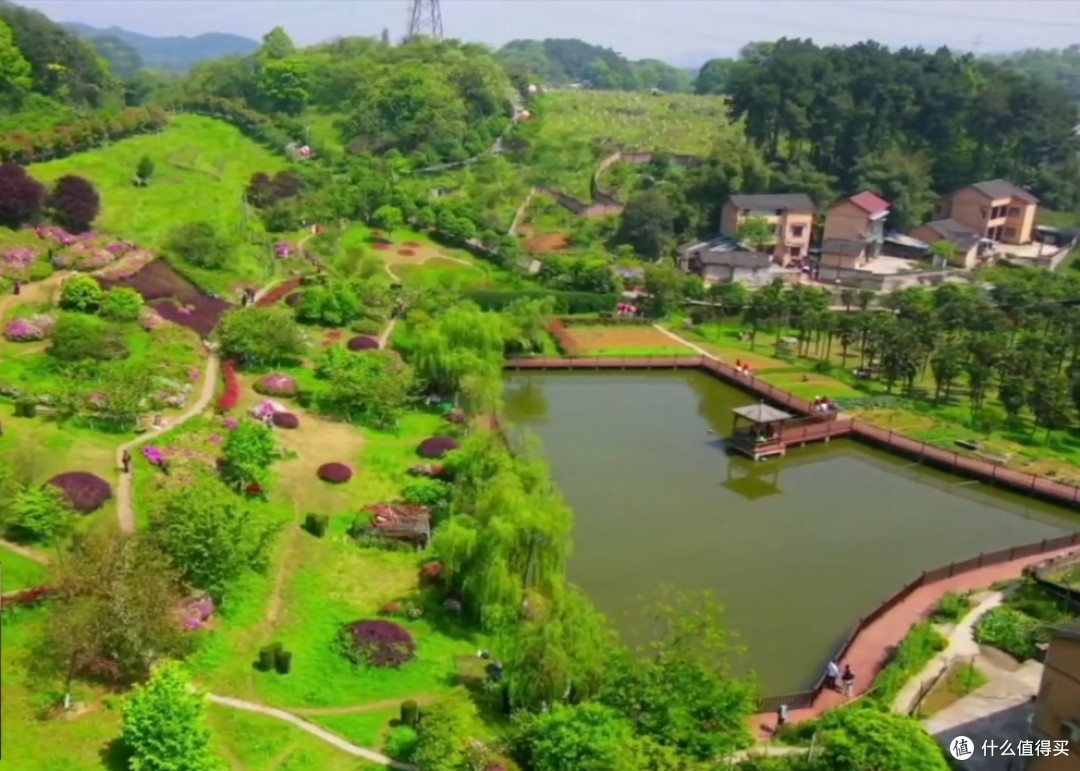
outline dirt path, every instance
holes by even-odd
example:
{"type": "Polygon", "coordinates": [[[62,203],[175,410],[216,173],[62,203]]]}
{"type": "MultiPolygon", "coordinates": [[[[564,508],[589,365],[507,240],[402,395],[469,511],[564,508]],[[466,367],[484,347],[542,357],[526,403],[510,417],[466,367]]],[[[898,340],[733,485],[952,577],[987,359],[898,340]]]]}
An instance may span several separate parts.
{"type": "Polygon", "coordinates": [[[377,338],[379,343],[380,348],[386,348],[394,330],[398,322],[398,317],[394,316],[389,322],[377,338]]]}
{"type": "Polygon", "coordinates": [[[203,412],[213,399],[219,376],[220,362],[216,353],[212,352],[207,357],[202,387],[196,402],[183,413],[157,429],[146,433],[118,447],[116,452],[117,466],[120,470],[117,492],[117,515],[121,530],[125,532],[134,532],[136,525],[133,503],[133,472],[124,474],[122,470],[122,456],[125,451],[129,452],[173,429],[203,412]]]}
{"type": "Polygon", "coordinates": [[[437,701],[437,696],[430,693],[403,699],[389,699],[361,704],[338,707],[316,708],[294,708],[288,711],[301,716],[328,716],[348,714],[361,714],[385,709],[396,708],[405,701],[414,701],[419,706],[429,705],[437,701]]]}
{"type": "Polygon", "coordinates": [[[217,704],[274,718],[291,724],[351,755],[379,765],[403,771],[417,771],[415,766],[399,762],[381,753],[354,744],[296,715],[283,710],[256,703],[214,694],[208,694],[210,701],[217,704]]]}
{"type": "Polygon", "coordinates": [[[38,303],[50,301],[54,290],[58,288],[66,278],[76,274],[71,271],[63,271],[54,273],[44,280],[24,285],[19,296],[10,293],[0,298],[0,319],[12,308],[21,303],[38,303]]]}
{"type": "MultiPolygon", "coordinates": [[[[854,697],[861,696],[869,690],[876,675],[886,663],[891,652],[905,637],[913,624],[926,618],[943,595],[949,592],[962,592],[983,589],[997,582],[1019,578],[1025,568],[1057,556],[1076,551],[1075,545],[1054,552],[1038,554],[965,572],[918,588],[866,627],[858,634],[843,660],[837,663],[842,667],[848,663],[856,675],[854,697]]],[[[789,714],[790,722],[795,723],[816,717],[829,709],[842,705],[847,699],[835,691],[821,690],[811,708],[792,710],[789,714]]],[[[751,728],[759,738],[768,738],[776,728],[776,712],[757,714],[751,718],[751,728]]]]}
{"type": "Polygon", "coordinates": [[[18,554],[36,563],[43,565],[48,565],[50,561],[48,555],[33,548],[29,547],[6,540],[0,538],[0,546],[10,551],[18,554]]]}

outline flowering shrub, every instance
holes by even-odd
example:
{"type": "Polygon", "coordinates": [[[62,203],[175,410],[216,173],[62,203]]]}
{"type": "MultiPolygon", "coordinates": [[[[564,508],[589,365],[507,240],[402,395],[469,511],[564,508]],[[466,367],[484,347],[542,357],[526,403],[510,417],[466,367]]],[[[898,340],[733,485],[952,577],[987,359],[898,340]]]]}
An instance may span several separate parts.
{"type": "Polygon", "coordinates": [[[8,594],[0,598],[0,609],[7,609],[11,607],[29,607],[37,605],[53,596],[57,590],[49,586],[38,586],[25,589],[8,594]]]}
{"type": "Polygon", "coordinates": [[[400,601],[390,601],[385,603],[381,606],[379,611],[380,615],[389,616],[399,615],[403,611],[404,607],[400,601]]]}
{"type": "Polygon", "coordinates": [[[444,571],[444,565],[440,562],[430,562],[422,566],[421,571],[421,580],[432,583],[438,582],[442,578],[444,571]]]}
{"type": "Polygon", "coordinates": [[[63,246],[71,246],[77,243],[79,239],[75,236],[62,228],[50,225],[35,227],[35,232],[38,237],[44,240],[51,240],[63,246]]]}
{"type": "Polygon", "coordinates": [[[415,256],[416,253],[415,250],[408,248],[402,248],[398,250],[398,254],[404,256],[415,256]]]}
{"type": "Polygon", "coordinates": [[[290,257],[292,253],[292,245],[287,241],[280,241],[274,244],[274,251],[275,257],[282,259],[290,257]]]}
{"type": "Polygon", "coordinates": [[[234,408],[238,402],[240,397],[240,386],[236,371],[235,361],[229,359],[224,362],[222,366],[222,372],[224,380],[224,390],[217,403],[217,409],[221,412],[225,412],[234,408]]]}
{"type": "Polygon", "coordinates": [[[37,341],[46,339],[51,333],[56,324],[56,317],[51,314],[38,314],[31,317],[18,317],[10,321],[4,329],[4,336],[8,341],[18,342],[37,341]]]}
{"type": "Polygon", "coordinates": [[[107,244],[105,248],[112,254],[118,256],[122,255],[133,249],[135,245],[133,242],[121,240],[123,241],[114,241],[107,244]]]}
{"type": "Polygon", "coordinates": [[[33,248],[24,246],[16,246],[5,251],[0,259],[0,275],[15,277],[21,277],[31,266],[37,257],[37,253],[33,248]]]}
{"type": "Polygon", "coordinates": [[[287,412],[275,412],[272,416],[272,421],[275,426],[287,429],[294,429],[299,427],[299,417],[293,413],[287,412]]]}
{"type": "Polygon", "coordinates": [[[439,436],[426,439],[418,446],[417,451],[420,456],[427,458],[442,458],[449,452],[459,448],[460,444],[457,440],[451,437],[439,436]]]}
{"type": "Polygon", "coordinates": [[[450,422],[456,424],[464,424],[466,421],[466,415],[463,409],[457,408],[453,408],[446,413],[445,418],[450,422]]]}
{"type": "Polygon", "coordinates": [[[345,626],[342,630],[340,638],[341,647],[345,655],[356,664],[366,664],[372,666],[398,668],[415,657],[416,644],[410,632],[397,624],[384,620],[361,620],[345,626]]]}
{"type": "Polygon", "coordinates": [[[141,327],[148,332],[158,328],[166,322],[155,309],[149,306],[144,306],[140,313],[139,322],[141,327]]]}
{"type": "Polygon", "coordinates": [[[222,441],[222,436],[219,434],[213,434],[208,437],[207,441],[212,444],[220,444],[222,441]]]}
{"type": "Polygon", "coordinates": [[[223,419],[223,424],[226,428],[231,430],[237,428],[238,423],[237,418],[227,417],[223,419]]]}
{"type": "Polygon", "coordinates": [[[344,483],[350,480],[353,474],[352,468],[342,463],[336,462],[330,462],[322,465],[317,469],[317,475],[322,480],[334,484],[339,484],[344,483]]]}
{"type": "Polygon", "coordinates": [[[127,253],[122,263],[106,268],[99,276],[103,278],[121,282],[131,278],[157,258],[154,253],[144,250],[137,250],[127,253]]]}
{"type": "Polygon", "coordinates": [[[65,472],[53,477],[46,482],[59,488],[72,508],[81,513],[87,514],[96,510],[112,497],[112,490],[110,485],[103,479],[89,472],[65,472]]]}
{"type": "Polygon", "coordinates": [[[298,384],[294,377],[282,374],[275,373],[266,375],[259,379],[254,385],[254,390],[258,393],[265,395],[287,397],[291,397],[296,395],[298,391],[298,384]]]}
{"type": "Polygon", "coordinates": [[[378,340],[369,336],[360,335],[350,339],[347,344],[347,348],[352,351],[374,350],[380,347],[378,340]]]}
{"type": "Polygon", "coordinates": [[[81,114],[60,125],[43,126],[32,132],[21,130],[0,132],[0,159],[14,161],[22,164],[68,156],[72,153],[86,151],[109,140],[113,141],[137,134],[156,130],[167,124],[168,116],[161,110],[131,107],[107,117],[97,114],[81,114]]]}
{"type": "Polygon", "coordinates": [[[143,447],[142,452],[144,456],[152,465],[160,467],[163,464],[165,457],[163,450],[155,446],[150,445],[143,447]]]}
{"type": "Polygon", "coordinates": [[[208,621],[215,611],[215,605],[210,597],[205,595],[190,599],[184,605],[182,609],[184,617],[183,624],[184,628],[190,631],[196,630],[200,628],[208,621]]]}

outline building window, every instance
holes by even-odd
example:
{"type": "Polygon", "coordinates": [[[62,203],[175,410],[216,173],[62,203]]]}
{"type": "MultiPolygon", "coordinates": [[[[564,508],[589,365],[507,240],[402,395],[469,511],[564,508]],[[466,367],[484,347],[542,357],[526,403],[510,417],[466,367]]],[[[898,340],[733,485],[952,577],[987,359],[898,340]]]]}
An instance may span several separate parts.
{"type": "Polygon", "coordinates": [[[750,209],[743,209],[741,213],[742,217],[748,217],[752,214],[751,213],[750,209]]]}
{"type": "Polygon", "coordinates": [[[779,217],[783,216],[784,212],[784,209],[780,208],[782,209],[776,209],[775,212],[775,216],[779,217]]]}
{"type": "Polygon", "coordinates": [[[799,238],[803,236],[805,229],[805,225],[792,225],[790,229],[792,237],[799,238]]]}
{"type": "Polygon", "coordinates": [[[1010,227],[1004,227],[1004,238],[1016,238],[1016,228],[1010,227]]]}
{"type": "Polygon", "coordinates": [[[1019,217],[1021,212],[1019,207],[1014,207],[1010,206],[1007,211],[1007,216],[1011,218],[1012,217],[1019,217]]]}

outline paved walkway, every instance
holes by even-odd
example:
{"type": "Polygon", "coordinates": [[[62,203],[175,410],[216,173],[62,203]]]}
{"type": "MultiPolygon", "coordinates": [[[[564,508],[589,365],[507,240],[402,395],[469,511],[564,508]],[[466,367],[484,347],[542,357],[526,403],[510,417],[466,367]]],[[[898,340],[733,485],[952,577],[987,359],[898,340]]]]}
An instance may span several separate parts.
{"type": "MultiPolygon", "coordinates": [[[[979,568],[918,588],[900,603],[871,624],[858,635],[845,658],[839,662],[841,668],[848,663],[856,675],[855,697],[866,693],[874,677],[884,664],[891,651],[906,635],[912,625],[927,617],[940,598],[947,592],[961,592],[981,589],[1000,581],[1019,578],[1026,567],[1075,550],[1074,546],[1056,551],[1017,559],[1010,562],[979,568]]],[[[810,708],[794,710],[789,713],[789,722],[795,723],[814,718],[831,708],[841,705],[846,700],[840,693],[823,689],[810,708]]],[[[767,738],[776,728],[776,712],[758,714],[752,717],[752,729],[759,738],[767,738]]]]}
{"type": "Polygon", "coordinates": [[[653,327],[664,335],[681,344],[690,348],[700,355],[707,358],[719,360],[719,357],[712,354],[703,348],[687,340],[668,329],[658,324],[654,324],[653,327]]]}
{"type": "Polygon", "coordinates": [[[117,488],[117,513],[120,529],[125,532],[135,532],[136,524],[133,502],[133,485],[134,465],[131,472],[125,474],[122,470],[122,456],[125,451],[132,451],[180,425],[203,412],[213,399],[219,375],[219,359],[216,353],[211,352],[207,357],[202,388],[197,400],[184,413],[166,422],[159,428],[141,435],[117,448],[116,454],[117,466],[120,470],[117,488]]]}
{"type": "Polygon", "coordinates": [[[298,716],[283,710],[256,703],[214,694],[208,694],[209,700],[214,703],[231,708],[265,715],[291,724],[353,756],[361,758],[372,763],[403,771],[417,771],[415,766],[399,762],[381,753],[354,744],[298,716]]]}
{"type": "Polygon", "coordinates": [[[4,539],[0,539],[0,546],[10,551],[18,554],[32,561],[42,565],[49,565],[50,559],[48,555],[34,548],[13,542],[4,539]]]}

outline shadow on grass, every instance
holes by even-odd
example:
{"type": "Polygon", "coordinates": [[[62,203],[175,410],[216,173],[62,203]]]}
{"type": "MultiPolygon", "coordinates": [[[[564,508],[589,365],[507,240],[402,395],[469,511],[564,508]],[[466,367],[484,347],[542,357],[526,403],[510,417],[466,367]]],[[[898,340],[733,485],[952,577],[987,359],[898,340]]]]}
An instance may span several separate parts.
{"type": "Polygon", "coordinates": [[[104,745],[99,753],[100,758],[104,767],[110,771],[128,771],[129,767],[130,753],[127,747],[120,738],[115,738],[104,745]]]}

